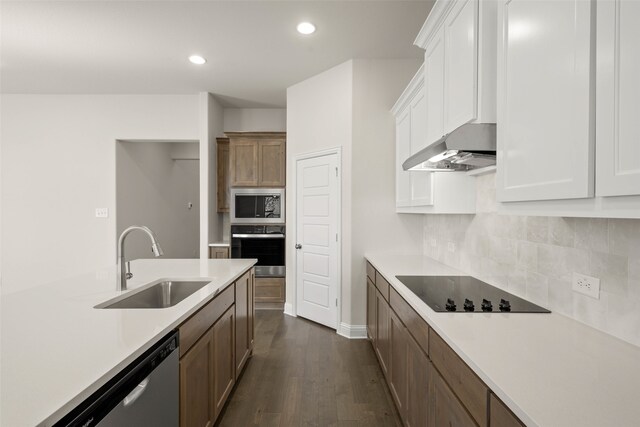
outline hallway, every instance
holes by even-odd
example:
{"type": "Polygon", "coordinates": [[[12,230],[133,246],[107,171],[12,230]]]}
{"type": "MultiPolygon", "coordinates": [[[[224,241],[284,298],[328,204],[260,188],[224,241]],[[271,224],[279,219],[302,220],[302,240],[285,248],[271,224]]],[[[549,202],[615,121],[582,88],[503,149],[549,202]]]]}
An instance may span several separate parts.
{"type": "Polygon", "coordinates": [[[232,394],[228,403],[217,424],[222,427],[269,426],[345,426],[402,426],[370,343],[366,340],[350,340],[338,335],[332,330],[301,318],[292,318],[278,311],[258,310],[256,314],[256,337],[254,354],[232,394]]]}

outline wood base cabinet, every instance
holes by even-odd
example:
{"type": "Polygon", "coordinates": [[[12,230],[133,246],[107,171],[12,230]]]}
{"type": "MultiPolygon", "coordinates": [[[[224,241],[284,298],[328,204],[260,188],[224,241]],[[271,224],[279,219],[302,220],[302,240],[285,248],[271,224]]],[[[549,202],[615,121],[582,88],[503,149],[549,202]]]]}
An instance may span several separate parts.
{"type": "Polygon", "coordinates": [[[472,417],[469,415],[464,406],[458,399],[437,371],[432,369],[431,380],[429,384],[429,407],[430,411],[429,418],[429,426],[474,427],[477,426],[472,417]]]}
{"type": "Polygon", "coordinates": [[[252,268],[221,292],[216,297],[179,326],[181,359],[179,363],[180,385],[180,427],[212,427],[221,412],[240,374],[252,352],[254,339],[254,317],[253,282],[254,272],[252,268]]]}
{"type": "Polygon", "coordinates": [[[253,335],[252,331],[253,327],[254,306],[253,301],[253,272],[249,271],[236,281],[235,288],[235,302],[236,328],[235,333],[236,337],[235,342],[236,347],[235,356],[235,360],[236,380],[241,372],[250,356],[253,349],[253,335]]]}
{"type": "Polygon", "coordinates": [[[367,332],[397,408],[404,425],[410,427],[520,427],[524,425],[491,391],[487,386],[442,338],[436,333],[383,276],[367,263],[367,332]]]}

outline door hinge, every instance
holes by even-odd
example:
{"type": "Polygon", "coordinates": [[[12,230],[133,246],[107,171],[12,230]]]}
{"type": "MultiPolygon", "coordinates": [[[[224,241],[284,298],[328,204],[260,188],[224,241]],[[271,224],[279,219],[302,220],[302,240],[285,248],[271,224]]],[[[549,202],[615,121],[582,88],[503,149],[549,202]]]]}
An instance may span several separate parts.
{"type": "Polygon", "coordinates": [[[337,232],[335,236],[336,238],[336,242],[338,242],[338,234],[337,232]]]}
{"type": "Polygon", "coordinates": [[[338,301],[337,297],[335,301],[336,307],[338,306],[338,301]]]}
{"type": "Polygon", "coordinates": [[[335,167],[336,178],[337,176],[338,178],[338,167],[335,167]]]}

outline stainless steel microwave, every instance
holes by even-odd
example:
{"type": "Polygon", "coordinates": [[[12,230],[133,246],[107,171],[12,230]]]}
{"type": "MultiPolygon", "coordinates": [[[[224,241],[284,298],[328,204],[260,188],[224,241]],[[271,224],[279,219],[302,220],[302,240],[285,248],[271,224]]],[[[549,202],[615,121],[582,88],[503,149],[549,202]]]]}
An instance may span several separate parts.
{"type": "Polygon", "coordinates": [[[285,224],[285,190],[281,188],[231,188],[230,213],[230,222],[234,224],[285,224]]]}

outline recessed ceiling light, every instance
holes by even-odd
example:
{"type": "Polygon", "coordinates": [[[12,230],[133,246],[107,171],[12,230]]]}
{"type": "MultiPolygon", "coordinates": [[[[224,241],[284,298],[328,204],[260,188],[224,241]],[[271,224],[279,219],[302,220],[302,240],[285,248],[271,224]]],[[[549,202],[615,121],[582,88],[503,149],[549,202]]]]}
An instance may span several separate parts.
{"type": "Polygon", "coordinates": [[[198,65],[202,65],[206,63],[207,62],[205,58],[201,56],[197,55],[192,55],[189,57],[189,61],[194,64],[198,65]]]}
{"type": "Polygon", "coordinates": [[[314,33],[316,30],[316,26],[308,22],[303,22],[297,25],[297,31],[302,34],[307,35],[314,33]]]}

